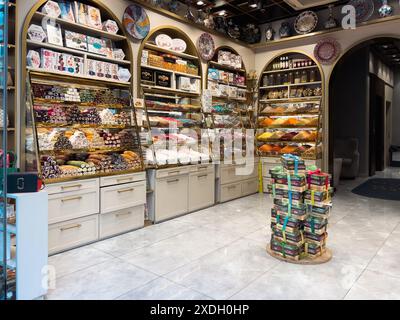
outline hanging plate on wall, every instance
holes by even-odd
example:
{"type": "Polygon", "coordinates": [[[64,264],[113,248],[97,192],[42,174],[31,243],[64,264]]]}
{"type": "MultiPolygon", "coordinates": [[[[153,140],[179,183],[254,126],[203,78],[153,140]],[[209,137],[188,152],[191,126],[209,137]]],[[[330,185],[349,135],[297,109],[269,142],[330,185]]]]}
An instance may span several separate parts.
{"type": "Polygon", "coordinates": [[[176,51],[174,52],[182,53],[186,51],[187,47],[187,45],[185,41],[181,39],[177,38],[173,39],[172,38],[172,43],[171,50],[176,51]]]}
{"type": "Polygon", "coordinates": [[[205,60],[206,61],[210,61],[213,57],[215,53],[215,45],[214,41],[212,37],[209,33],[204,33],[199,37],[197,45],[201,58],[205,60]]]}
{"type": "Polygon", "coordinates": [[[136,4],[132,4],[126,8],[125,12],[123,16],[123,24],[126,30],[133,38],[141,40],[145,38],[148,34],[150,30],[150,21],[144,8],[136,4]]]}
{"type": "Polygon", "coordinates": [[[306,34],[311,32],[316,28],[318,21],[318,16],[312,11],[306,11],[304,12],[303,12],[297,17],[295,21],[294,26],[295,31],[299,34],[306,34]]]}
{"type": "Polygon", "coordinates": [[[172,45],[172,38],[168,35],[164,34],[160,34],[155,38],[155,42],[158,47],[165,49],[171,49],[172,45]]]}
{"type": "Polygon", "coordinates": [[[353,6],[354,6],[356,13],[356,22],[359,23],[367,20],[371,17],[374,12],[374,4],[373,0],[352,0],[347,4],[353,6]]]}
{"type": "Polygon", "coordinates": [[[328,65],[333,63],[336,61],[340,54],[341,48],[340,43],[335,39],[331,38],[327,38],[319,41],[315,47],[314,52],[314,54],[316,58],[321,64],[328,65]]]}

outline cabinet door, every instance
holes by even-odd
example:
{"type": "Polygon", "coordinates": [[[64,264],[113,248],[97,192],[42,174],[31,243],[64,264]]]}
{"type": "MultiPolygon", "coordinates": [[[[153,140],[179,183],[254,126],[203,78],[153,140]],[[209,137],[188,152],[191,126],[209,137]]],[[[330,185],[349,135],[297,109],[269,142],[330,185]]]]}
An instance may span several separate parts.
{"type": "Polygon", "coordinates": [[[115,186],[105,187],[101,188],[101,213],[105,213],[132,207],[138,205],[146,203],[146,181],[141,182],[124,184],[115,186]]]}
{"type": "Polygon", "coordinates": [[[108,237],[126,232],[140,228],[144,227],[144,205],[134,207],[120,210],[113,212],[102,214],[100,216],[100,229],[99,227],[100,238],[108,237]]]}
{"type": "Polygon", "coordinates": [[[169,219],[183,214],[188,212],[188,175],[181,175],[179,176],[174,176],[166,178],[156,179],[155,200],[155,218],[156,222],[169,219]]]}
{"type": "Polygon", "coordinates": [[[259,183],[258,179],[250,179],[252,180],[247,180],[242,182],[242,196],[245,196],[257,193],[258,189],[258,185],[259,183]]]}
{"type": "Polygon", "coordinates": [[[48,238],[49,254],[57,253],[58,252],[69,249],[89,243],[98,240],[98,214],[57,224],[49,225],[49,233],[48,238]]]}
{"type": "Polygon", "coordinates": [[[193,211],[213,205],[215,202],[215,190],[214,171],[208,172],[192,174],[189,177],[189,211],[193,211]]]}
{"type": "Polygon", "coordinates": [[[241,197],[242,193],[242,189],[241,184],[239,181],[238,183],[234,183],[226,185],[222,185],[221,188],[221,202],[225,202],[228,201],[241,197]]]}

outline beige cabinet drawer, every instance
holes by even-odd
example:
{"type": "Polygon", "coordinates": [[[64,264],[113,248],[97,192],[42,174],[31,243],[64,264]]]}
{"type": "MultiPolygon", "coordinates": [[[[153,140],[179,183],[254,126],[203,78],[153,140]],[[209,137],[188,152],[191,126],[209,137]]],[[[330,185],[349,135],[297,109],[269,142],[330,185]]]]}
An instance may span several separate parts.
{"type": "Polygon", "coordinates": [[[48,200],[48,214],[49,224],[65,221],[81,217],[99,213],[99,188],[95,189],[89,189],[73,192],[67,192],[49,195],[48,200]]]}
{"type": "Polygon", "coordinates": [[[258,193],[258,186],[259,184],[257,179],[253,179],[251,180],[243,181],[242,184],[242,196],[244,196],[256,193],[257,191],[258,193]]]}
{"type": "Polygon", "coordinates": [[[140,228],[144,227],[144,205],[140,205],[135,207],[124,209],[100,215],[99,234],[100,238],[104,238],[119,234],[140,228]]]}
{"type": "Polygon", "coordinates": [[[156,178],[163,178],[167,177],[180,175],[189,173],[189,167],[187,166],[185,167],[181,167],[173,168],[158,170],[156,172],[156,178]]]}
{"type": "Polygon", "coordinates": [[[146,178],[146,173],[144,172],[140,172],[136,173],[122,175],[105,177],[101,177],[100,180],[100,186],[102,187],[106,186],[110,186],[127,183],[131,183],[145,180],[146,178]]]}
{"type": "Polygon", "coordinates": [[[172,218],[188,212],[188,195],[189,175],[182,175],[173,177],[161,179],[156,179],[155,198],[155,218],[156,222],[172,218]]]}
{"type": "Polygon", "coordinates": [[[214,165],[212,164],[201,164],[203,165],[199,165],[191,166],[190,168],[190,172],[193,173],[199,173],[210,172],[214,172],[214,165]]]}
{"type": "Polygon", "coordinates": [[[100,212],[105,213],[127,208],[147,203],[146,202],[146,181],[131,183],[108,187],[101,188],[101,201],[100,212]]]}
{"type": "Polygon", "coordinates": [[[220,175],[221,184],[231,183],[237,181],[238,179],[238,177],[236,175],[236,166],[232,165],[230,166],[222,166],[221,169],[221,177],[220,175]]]}
{"type": "Polygon", "coordinates": [[[57,253],[58,252],[69,249],[89,243],[98,240],[98,214],[61,223],[49,225],[48,244],[49,254],[57,253]]]}
{"type": "Polygon", "coordinates": [[[215,186],[214,171],[209,172],[190,174],[189,179],[189,211],[193,211],[213,205],[215,202],[215,186]]]}
{"type": "Polygon", "coordinates": [[[221,202],[225,202],[228,201],[241,197],[242,192],[241,183],[239,182],[240,183],[235,183],[221,186],[221,202]]]}
{"type": "Polygon", "coordinates": [[[46,186],[46,191],[47,191],[49,195],[53,194],[69,192],[83,191],[84,190],[92,189],[94,190],[99,188],[99,180],[97,177],[96,179],[92,179],[75,181],[52,184],[46,186]]]}

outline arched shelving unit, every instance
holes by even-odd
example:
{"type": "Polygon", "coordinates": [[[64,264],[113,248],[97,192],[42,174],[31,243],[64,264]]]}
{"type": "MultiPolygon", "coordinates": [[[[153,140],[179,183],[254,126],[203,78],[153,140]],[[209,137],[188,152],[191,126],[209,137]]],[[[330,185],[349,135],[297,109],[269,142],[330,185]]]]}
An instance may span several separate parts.
{"type": "MultiPolygon", "coordinates": [[[[248,88],[246,68],[242,58],[237,51],[228,46],[222,46],[216,49],[214,56],[208,63],[207,74],[207,88],[210,92],[212,97],[212,104],[209,110],[203,110],[206,126],[208,130],[214,159],[222,162],[215,167],[217,172],[215,181],[217,202],[225,202],[257,192],[258,188],[257,170],[258,166],[255,159],[254,170],[247,175],[236,175],[236,169],[240,166],[237,162],[248,156],[246,130],[253,128],[253,111],[249,107],[252,103],[252,92],[248,88]]],[[[248,140],[253,141],[253,136],[248,140]]]]}
{"type": "Polygon", "coordinates": [[[41,0],[32,8],[25,21],[22,37],[22,62],[23,78],[28,79],[23,89],[27,103],[25,125],[22,135],[26,144],[21,153],[25,162],[25,170],[37,169],[48,183],[141,171],[144,165],[140,158],[140,166],[120,165],[121,169],[101,168],[94,174],[69,174],[59,170],[56,166],[46,168],[59,173],[48,175],[44,167],[48,164],[44,158],[50,156],[55,160],[63,155],[64,161],[58,161],[64,165],[69,161],[82,159],[78,154],[86,153],[90,156],[92,152],[110,155],[121,155],[126,151],[133,151],[141,158],[138,130],[133,115],[132,99],[133,63],[131,46],[121,24],[115,15],[99,1],[79,1],[84,5],[89,5],[99,10],[102,22],[110,19],[118,23],[118,33],[113,33],[77,22],[74,15],[74,22],[63,17],[51,18],[41,11],[46,2],[41,0]],[[67,136],[75,134],[81,130],[89,141],[88,147],[54,150],[50,145],[48,150],[44,149],[43,140],[46,135],[57,136],[59,132],[67,136]],[[41,42],[28,36],[31,25],[48,26],[46,40],[41,42]],[[94,147],[90,142],[90,137],[96,136],[100,133],[105,142],[94,147]],[[35,53],[40,59],[40,66],[31,64],[28,57],[35,53]],[[119,73],[122,69],[128,70],[131,75],[130,80],[120,79],[119,73]],[[106,108],[113,116],[104,121],[99,117],[106,108]],[[78,107],[77,116],[67,120],[73,106],[78,107]],[[114,52],[120,48],[126,57],[115,58],[114,52]],[[125,146],[120,140],[121,135],[132,138],[125,146]],[[50,38],[56,37],[62,35],[58,43],[49,43],[50,38]],[[107,142],[109,137],[117,142],[111,145],[107,142]],[[54,112],[54,105],[58,105],[57,112],[54,112]],[[59,29],[59,35],[53,29],[59,29]],[[84,44],[78,48],[77,44],[84,44]],[[92,115],[85,118],[88,113],[92,115]],[[50,37],[50,32],[55,33],[50,37]]]}
{"type": "MultiPolygon", "coordinates": [[[[177,28],[170,26],[161,26],[151,31],[143,41],[139,50],[138,63],[138,96],[144,99],[141,130],[141,136],[147,167],[157,169],[200,163],[195,157],[188,160],[185,150],[179,148],[184,145],[196,144],[196,148],[200,146],[195,142],[201,137],[200,132],[203,126],[203,119],[201,111],[202,77],[202,65],[196,47],[189,36],[177,28]],[[186,50],[182,52],[177,52],[167,48],[157,46],[155,38],[163,34],[167,35],[172,39],[182,39],[186,44],[186,50]],[[167,150],[170,142],[177,145],[177,153],[173,154],[167,150]]],[[[204,149],[204,154],[199,150],[202,155],[202,161],[209,151],[204,149]]]]}
{"type": "Polygon", "coordinates": [[[25,21],[22,34],[22,77],[27,80],[22,85],[21,139],[25,144],[21,154],[24,171],[37,171],[47,184],[49,214],[48,218],[49,254],[56,253],[115,235],[143,227],[145,219],[146,187],[143,159],[141,153],[140,138],[133,105],[133,61],[131,45],[120,21],[100,0],[78,0],[80,12],[90,11],[94,23],[89,25],[82,15],[79,21],[75,10],[70,16],[60,15],[56,18],[49,18],[43,9],[48,1],[40,0],[30,11],[25,21]],[[32,37],[27,34],[33,24],[40,33],[40,26],[45,26],[47,41],[42,41],[37,37],[32,37]],[[100,20],[93,17],[100,18],[102,22],[109,20],[116,21],[118,32],[105,31],[100,20]]]}
{"type": "Polygon", "coordinates": [[[277,165],[282,154],[292,154],[300,156],[310,165],[314,164],[318,167],[322,167],[324,123],[323,118],[324,86],[324,76],[321,68],[313,58],[302,52],[289,51],[280,54],[267,63],[259,79],[259,101],[257,121],[256,143],[259,156],[263,158],[263,164],[264,192],[269,178],[269,169],[277,165]]]}

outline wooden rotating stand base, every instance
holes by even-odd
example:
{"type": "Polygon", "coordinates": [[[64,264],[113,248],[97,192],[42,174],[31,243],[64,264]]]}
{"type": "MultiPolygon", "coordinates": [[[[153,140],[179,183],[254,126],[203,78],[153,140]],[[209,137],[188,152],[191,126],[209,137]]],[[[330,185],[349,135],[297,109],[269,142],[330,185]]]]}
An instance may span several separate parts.
{"type": "Polygon", "coordinates": [[[316,265],[325,263],[329,262],[332,258],[332,252],[330,249],[326,248],[325,252],[320,256],[315,258],[306,258],[297,260],[286,258],[274,252],[270,249],[270,245],[268,245],[266,249],[267,253],[273,257],[279,260],[284,261],[289,263],[305,265],[316,265]]]}

